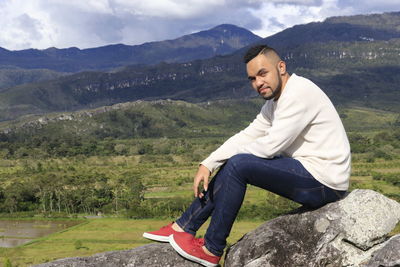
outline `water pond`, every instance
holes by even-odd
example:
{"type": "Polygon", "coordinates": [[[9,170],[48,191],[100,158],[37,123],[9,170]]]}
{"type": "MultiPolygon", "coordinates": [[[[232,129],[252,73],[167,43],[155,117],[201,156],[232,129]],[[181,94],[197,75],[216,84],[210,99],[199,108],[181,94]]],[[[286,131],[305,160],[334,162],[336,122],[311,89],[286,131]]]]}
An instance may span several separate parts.
{"type": "Polygon", "coordinates": [[[62,230],[81,223],[81,221],[47,221],[41,220],[33,221],[19,220],[0,220],[0,247],[13,247],[21,245],[31,241],[37,238],[45,236],[62,230]]]}

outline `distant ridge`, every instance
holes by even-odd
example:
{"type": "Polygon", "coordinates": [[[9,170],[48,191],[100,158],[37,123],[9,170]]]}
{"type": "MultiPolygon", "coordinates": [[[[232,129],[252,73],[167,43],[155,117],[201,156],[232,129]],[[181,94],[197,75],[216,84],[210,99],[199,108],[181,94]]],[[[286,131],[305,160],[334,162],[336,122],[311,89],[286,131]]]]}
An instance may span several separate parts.
{"type": "Polygon", "coordinates": [[[61,72],[77,72],[85,70],[106,70],[127,65],[142,64],[156,64],[162,62],[184,62],[199,59],[209,58],[218,55],[225,55],[261,39],[262,38],[243,28],[234,25],[226,24],[222,24],[211,29],[183,36],[177,39],[155,42],[151,42],[138,45],[131,45],[118,44],[86,49],[80,49],[73,47],[64,49],[50,48],[44,50],[30,49],[15,51],[10,51],[0,47],[0,68],[4,65],[28,69],[48,69],[61,72]]]}
{"type": "Polygon", "coordinates": [[[311,43],[325,43],[330,41],[343,42],[383,41],[387,41],[396,38],[400,38],[400,12],[394,12],[390,13],[334,17],[328,18],[322,22],[314,22],[300,25],[296,25],[290,28],[284,30],[272,36],[263,39],[261,42],[266,42],[271,46],[280,50],[292,49],[300,45],[311,43]]]}
{"type": "Polygon", "coordinates": [[[326,23],[347,23],[353,25],[357,25],[370,27],[378,29],[383,29],[400,32],[400,24],[398,18],[400,15],[400,11],[395,12],[390,12],[379,14],[360,15],[346,16],[338,16],[330,17],[325,20],[326,23]]]}

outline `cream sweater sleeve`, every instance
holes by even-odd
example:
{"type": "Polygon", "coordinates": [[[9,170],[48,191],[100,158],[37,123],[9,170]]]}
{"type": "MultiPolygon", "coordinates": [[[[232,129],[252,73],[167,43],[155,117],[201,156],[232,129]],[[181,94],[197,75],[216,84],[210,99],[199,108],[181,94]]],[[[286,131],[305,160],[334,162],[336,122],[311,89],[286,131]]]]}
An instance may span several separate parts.
{"type": "MultiPolygon", "coordinates": [[[[309,124],[315,115],[312,105],[299,95],[298,97],[282,97],[274,113],[275,115],[273,122],[273,126],[269,129],[268,134],[257,138],[251,142],[241,147],[238,151],[238,153],[247,153],[252,154],[258,157],[267,158],[271,158],[280,154],[293,144],[293,143],[309,124]]],[[[297,94],[294,89],[290,94],[297,94]]]]}
{"type": "Polygon", "coordinates": [[[234,155],[238,154],[242,147],[251,143],[258,138],[266,135],[267,130],[271,127],[271,123],[265,115],[263,115],[263,112],[260,112],[254,120],[248,127],[236,134],[230,138],[207,158],[201,163],[203,165],[213,172],[219,167],[227,160],[234,155]]]}

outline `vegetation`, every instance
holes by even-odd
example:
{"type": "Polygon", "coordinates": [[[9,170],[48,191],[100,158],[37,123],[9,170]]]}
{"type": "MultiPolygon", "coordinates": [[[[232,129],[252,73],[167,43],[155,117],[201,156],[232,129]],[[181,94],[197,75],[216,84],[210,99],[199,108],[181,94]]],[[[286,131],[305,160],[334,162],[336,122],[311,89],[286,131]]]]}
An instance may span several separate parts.
{"type": "MultiPolygon", "coordinates": [[[[197,164],[231,135],[247,125],[258,112],[260,101],[249,101],[221,101],[204,104],[194,104],[170,101],[140,102],[103,112],[87,111],[85,117],[80,113],[59,116],[40,124],[36,123],[7,125],[8,130],[0,135],[0,152],[3,158],[0,168],[0,211],[8,216],[40,213],[46,216],[70,216],[77,213],[94,214],[98,213],[123,215],[132,218],[177,217],[191,201],[190,187],[197,164]]],[[[399,114],[362,108],[340,109],[340,114],[348,131],[353,154],[353,175],[371,177],[369,181],[384,182],[393,191],[380,190],[398,201],[400,195],[394,190],[399,188],[400,170],[393,169],[400,159],[400,128],[397,124],[399,114]],[[386,165],[390,166],[391,172],[386,171],[386,165]]],[[[256,198],[241,210],[240,218],[251,218],[268,219],[296,207],[294,203],[264,194],[256,198]]]]}
{"type": "Polygon", "coordinates": [[[30,70],[14,68],[8,69],[4,69],[0,67],[0,92],[6,88],[12,87],[21,84],[53,79],[55,79],[63,75],[63,73],[59,73],[54,71],[42,69],[38,69],[30,70]]]}
{"type": "MultiPolygon", "coordinates": [[[[222,101],[199,104],[171,101],[137,102],[107,109],[95,110],[65,114],[54,114],[34,120],[23,120],[1,124],[3,131],[0,137],[0,210],[2,218],[35,218],[39,215],[46,218],[68,217],[73,218],[88,215],[102,215],[110,218],[87,221],[88,223],[16,248],[0,249],[0,262],[14,266],[24,266],[64,257],[90,255],[97,252],[130,248],[147,243],[140,236],[142,232],[164,224],[180,215],[192,200],[192,180],[199,162],[222,143],[225,139],[245,126],[255,117],[261,105],[261,100],[243,101],[222,101]]],[[[400,202],[400,140],[399,113],[356,107],[339,109],[350,139],[353,155],[351,190],[358,188],[372,189],[400,202]]],[[[285,213],[297,207],[296,203],[249,185],[244,203],[240,211],[230,242],[234,242],[244,233],[258,226],[261,222],[285,213]]],[[[400,233],[398,226],[391,234],[400,233]]]]}

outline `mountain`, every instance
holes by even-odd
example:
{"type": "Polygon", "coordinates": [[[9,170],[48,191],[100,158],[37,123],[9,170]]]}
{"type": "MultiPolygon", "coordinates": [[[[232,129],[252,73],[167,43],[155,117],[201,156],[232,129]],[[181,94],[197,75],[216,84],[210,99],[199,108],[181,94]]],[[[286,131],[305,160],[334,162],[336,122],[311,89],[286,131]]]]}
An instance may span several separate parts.
{"type": "Polygon", "coordinates": [[[330,41],[341,42],[385,41],[400,37],[400,12],[389,13],[366,15],[335,17],[329,18],[322,22],[315,22],[307,24],[294,26],[272,36],[264,39],[269,45],[278,49],[291,49],[299,45],[311,43],[325,43],[330,41]]]}
{"type": "MultiPolygon", "coordinates": [[[[321,22],[295,26],[257,42],[275,46],[287,63],[290,71],[312,79],[329,95],[335,104],[345,105],[352,104],[399,111],[400,57],[398,50],[400,46],[400,12],[350,17],[331,18],[321,22]],[[387,24],[382,25],[386,20],[387,24]]],[[[184,63],[162,63],[150,66],[131,66],[112,73],[96,72],[85,72],[63,77],[56,80],[14,87],[0,94],[0,120],[15,118],[23,114],[82,109],[142,99],[149,100],[169,98],[194,102],[206,101],[212,99],[244,98],[256,96],[247,83],[244,65],[241,58],[246,48],[242,48],[232,54],[184,63]]]]}
{"type": "Polygon", "coordinates": [[[0,47],[0,68],[2,65],[13,66],[26,69],[48,69],[60,72],[77,72],[85,70],[107,70],[127,65],[142,64],[156,64],[162,62],[184,62],[199,59],[209,58],[218,55],[225,55],[261,39],[260,37],[243,28],[228,24],[223,24],[211,29],[183,36],[176,39],[157,42],[151,42],[132,46],[120,44],[110,45],[96,48],[84,49],[79,49],[75,47],[65,49],[49,48],[44,50],[30,49],[18,51],[9,51],[0,47]]]}

